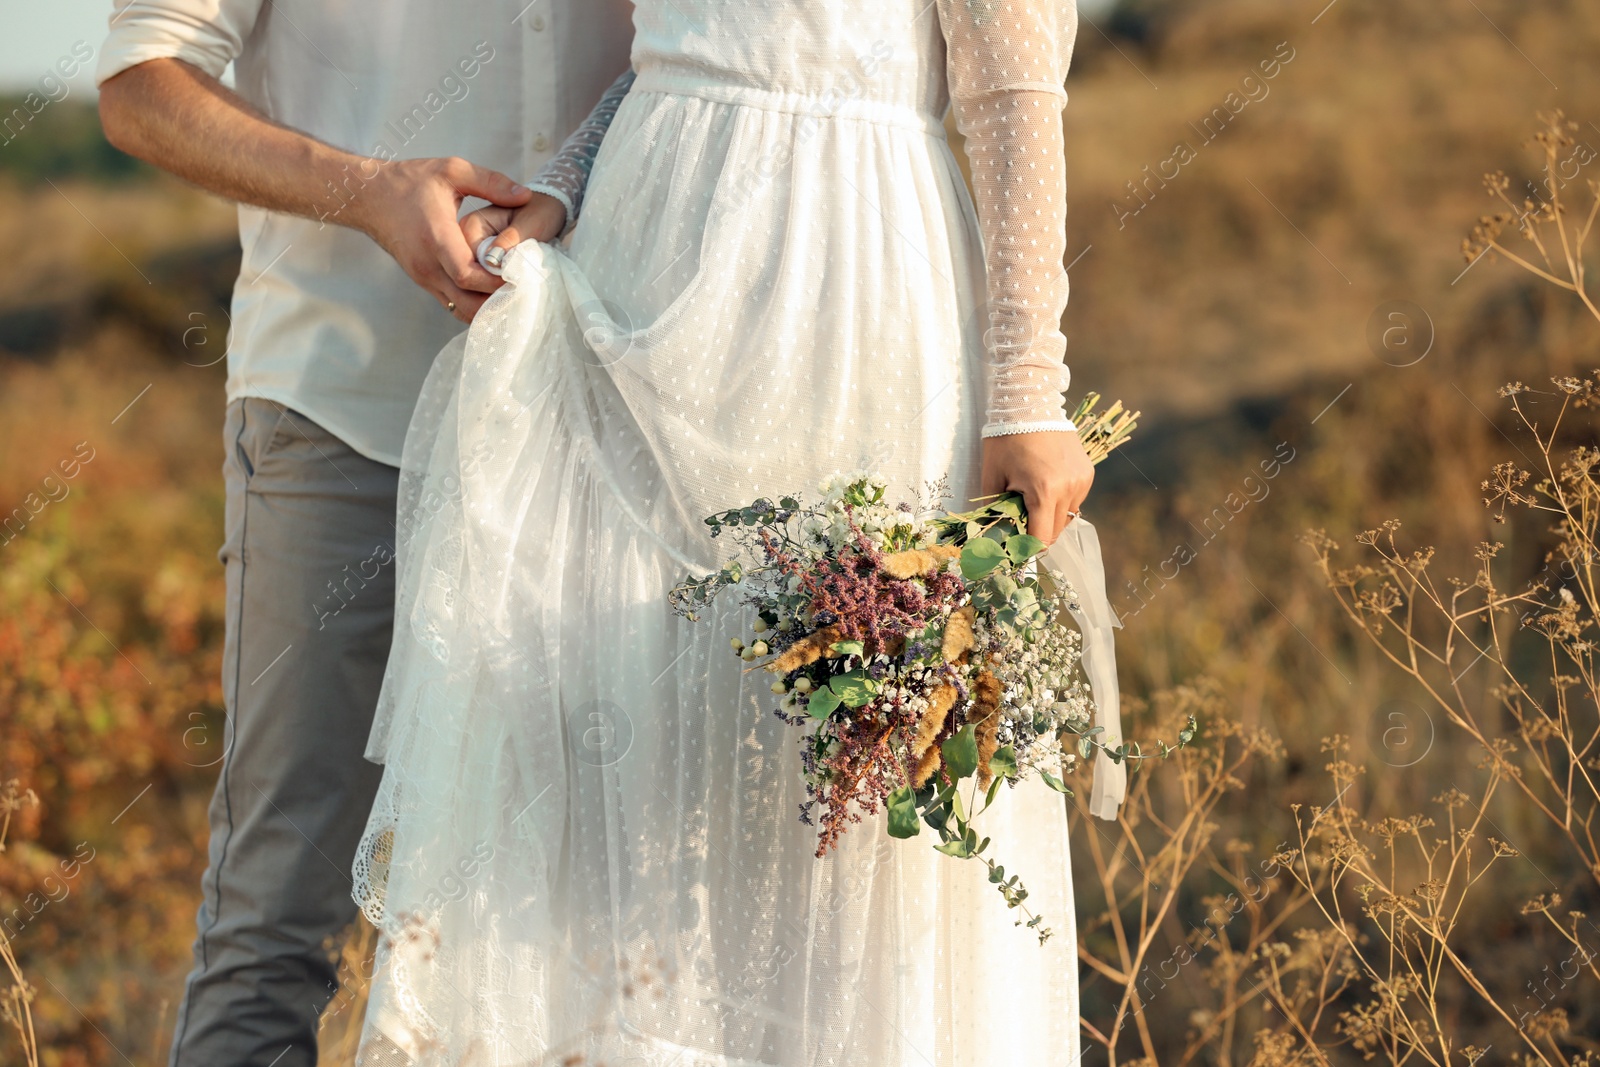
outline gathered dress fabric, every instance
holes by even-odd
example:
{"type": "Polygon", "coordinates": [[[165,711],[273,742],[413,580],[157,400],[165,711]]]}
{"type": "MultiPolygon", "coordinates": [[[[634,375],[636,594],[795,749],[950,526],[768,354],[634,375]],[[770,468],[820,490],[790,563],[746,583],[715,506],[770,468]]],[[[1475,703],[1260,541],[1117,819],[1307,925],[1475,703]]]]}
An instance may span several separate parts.
{"type": "Polygon", "coordinates": [[[731,595],[692,622],[670,611],[668,590],[723,559],[702,519],[713,512],[791,493],[815,499],[821,478],[865,467],[883,473],[903,499],[944,478],[954,505],[975,494],[981,435],[1072,427],[1064,416],[1061,109],[1076,12],[1061,0],[639,0],[631,85],[606,134],[568,247],[525,243],[504,264],[505,285],[435,362],[410,427],[401,472],[396,635],[368,755],[386,770],[356,866],[356,898],[382,933],[360,1056],[362,1065],[661,1067],[1054,1067],[1079,1061],[1077,967],[1065,803],[1034,780],[1005,791],[985,817],[992,853],[1022,878],[1053,936],[1043,946],[1004,904],[981,864],[935,854],[931,835],[890,840],[881,815],[867,817],[819,860],[815,828],[799,822],[804,792],[796,730],[773,715],[779,697],[729,649],[753,618],[731,595]],[[977,204],[969,197],[941,125],[952,99],[973,160],[977,204]]]}

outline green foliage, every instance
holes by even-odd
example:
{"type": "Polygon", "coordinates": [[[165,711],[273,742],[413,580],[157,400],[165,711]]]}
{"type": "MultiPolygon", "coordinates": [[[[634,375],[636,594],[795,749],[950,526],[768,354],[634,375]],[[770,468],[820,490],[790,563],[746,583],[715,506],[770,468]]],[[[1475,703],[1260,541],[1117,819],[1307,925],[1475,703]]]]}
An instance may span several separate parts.
{"type": "Polygon", "coordinates": [[[1017,777],[1018,767],[1015,750],[1011,745],[1000,747],[991,758],[988,765],[990,773],[998,779],[1017,777]]]}
{"type": "Polygon", "coordinates": [[[1045,543],[1038,538],[1024,533],[1012,536],[1006,539],[1004,547],[1008,557],[1014,565],[1021,566],[1044,551],[1046,547],[1045,543]]]}
{"type": "Polygon", "coordinates": [[[876,694],[879,688],[876,682],[868,676],[865,670],[858,668],[834,677],[830,680],[828,688],[837,695],[840,701],[847,707],[858,708],[868,704],[876,694]]]}
{"type": "Polygon", "coordinates": [[[944,742],[941,749],[945,765],[951,774],[958,779],[970,776],[978,769],[978,749],[975,726],[969,722],[944,742]]]}
{"type": "Polygon", "coordinates": [[[920,827],[914,790],[908,784],[898,788],[890,793],[887,804],[888,818],[888,831],[891,837],[903,839],[915,836],[920,832],[920,827]]]}
{"type": "Polygon", "coordinates": [[[963,577],[970,582],[984,578],[1007,558],[1003,546],[997,541],[984,536],[980,536],[967,541],[961,552],[960,561],[963,577]]]}
{"type": "MultiPolygon", "coordinates": [[[[0,172],[28,185],[54,179],[75,178],[106,182],[123,182],[153,177],[154,169],[111,146],[102,132],[97,108],[89,103],[71,98],[48,103],[35,113],[26,103],[27,95],[0,96],[0,172]]],[[[35,95],[32,102],[36,108],[42,98],[35,95]]]]}
{"type": "Polygon", "coordinates": [[[805,709],[810,717],[820,720],[826,720],[841,704],[840,696],[830,685],[818,690],[810,695],[805,704],[805,709]]]}

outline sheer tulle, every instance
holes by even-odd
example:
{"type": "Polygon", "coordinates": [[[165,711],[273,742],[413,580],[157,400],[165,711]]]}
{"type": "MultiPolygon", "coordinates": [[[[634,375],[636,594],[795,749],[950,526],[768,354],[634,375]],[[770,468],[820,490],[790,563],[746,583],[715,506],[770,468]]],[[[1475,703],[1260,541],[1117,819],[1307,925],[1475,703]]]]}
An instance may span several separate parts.
{"type": "Polygon", "coordinates": [[[936,855],[927,840],[892,842],[871,818],[818,861],[813,830],[797,821],[803,793],[793,730],[775,718],[765,676],[746,673],[727,645],[750,621],[731,601],[694,624],[671,615],[665,592],[685,574],[719,561],[699,518],[764,494],[811,490],[824,475],[865,466],[883,471],[903,496],[947,475],[957,501],[974,489],[976,445],[984,417],[983,264],[974,214],[942,136],[943,39],[920,3],[876,0],[868,12],[833,14],[810,2],[640,4],[636,82],[607,136],[569,252],[525,244],[506,263],[506,285],[434,365],[412,424],[402,470],[396,639],[369,755],[387,768],[357,869],[359,901],[383,933],[361,1060],[367,1064],[796,1067],[974,1067],[1078,1061],[1076,958],[1064,804],[1033,782],[990,811],[995,848],[1057,933],[1045,947],[1017,926],[979,866],[936,855]],[[789,73],[830,86],[848,71],[866,88],[814,110],[818,84],[782,85],[776,57],[817,20],[840,20],[789,73]],[[700,49],[771,77],[709,69],[700,49]],[[859,64],[886,41],[872,76],[859,64]],[[680,13],[703,16],[691,37],[680,13]]]}
{"type": "MultiPolygon", "coordinates": [[[[1075,3],[1058,0],[993,0],[980,4],[937,0],[938,15],[946,40],[949,93],[958,128],[966,140],[976,207],[986,247],[987,299],[984,346],[991,365],[991,389],[984,435],[1073,429],[1060,404],[1071,377],[1063,360],[1066,341],[1059,324],[1070,290],[1064,265],[1066,197],[1065,148],[1061,114],[1067,99],[1063,86],[1079,27],[1075,3]]],[[[614,115],[636,79],[632,69],[619,77],[532,185],[562,201],[575,220],[592,166],[614,115]]],[[[892,57],[894,49],[878,37],[867,55],[858,59],[855,78],[875,76],[880,57],[892,57]]],[[[829,111],[854,94],[838,86],[812,103],[811,111],[829,111]]]]}
{"type": "Polygon", "coordinates": [[[528,185],[535,191],[550,195],[565,206],[569,224],[577,218],[581,210],[583,196],[593,165],[610,124],[636,77],[631,69],[622,74],[606,91],[586,119],[567,139],[528,185]]]}
{"type": "Polygon", "coordinates": [[[971,164],[972,186],[986,248],[988,308],[984,349],[995,369],[985,435],[1071,429],[1060,402],[1070,377],[1063,361],[1066,343],[1059,323],[1068,298],[1068,278],[1064,267],[1066,198],[1063,110],[1067,98],[1063,86],[1078,27],[1075,4],[1050,0],[936,0],[949,45],[948,66],[953,112],[971,164]]]}

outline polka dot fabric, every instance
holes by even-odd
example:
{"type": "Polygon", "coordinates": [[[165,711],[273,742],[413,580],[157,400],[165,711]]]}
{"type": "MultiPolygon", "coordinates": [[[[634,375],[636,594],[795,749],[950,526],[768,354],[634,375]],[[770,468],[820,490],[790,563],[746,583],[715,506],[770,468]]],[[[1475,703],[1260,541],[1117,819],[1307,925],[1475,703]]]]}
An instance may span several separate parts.
{"type": "Polygon", "coordinates": [[[665,593],[686,575],[718,566],[724,545],[707,537],[703,516],[768,495],[810,493],[833,472],[871,466],[905,499],[945,477],[952,505],[976,493],[983,428],[1060,423],[1061,343],[1023,343],[1019,322],[1059,295],[1037,257],[1059,255],[1060,206],[1046,207],[1044,133],[1031,114],[1059,114],[1059,85],[966,91],[985,51],[1038,53],[1037,77],[1052,77],[1066,62],[1031,37],[999,34],[976,7],[938,11],[925,0],[638,0],[632,84],[606,131],[568,244],[519,246],[472,328],[439,354],[413,417],[400,476],[396,634],[369,752],[386,770],[356,870],[357,899],[382,932],[360,1063],[390,1067],[506,1067],[559,1062],[638,1067],[1060,1067],[1078,1064],[1077,965],[1065,803],[1037,782],[1008,792],[985,817],[992,845],[1056,935],[1043,947],[1004,904],[981,868],[887,836],[881,815],[867,815],[825,859],[798,814],[804,797],[795,730],[775,717],[769,678],[730,653],[752,620],[735,599],[691,623],[672,614],[665,593]],[[984,137],[983,197],[975,209],[943,133],[951,89],[997,124],[984,137]]]}
{"type": "Polygon", "coordinates": [[[938,0],[937,8],[948,44],[949,84],[956,124],[966,140],[976,206],[984,238],[988,303],[984,351],[993,368],[985,436],[1043,430],[1073,429],[1063,412],[1063,395],[1069,379],[1060,322],[1069,294],[1064,266],[1066,190],[1062,111],[1067,98],[1063,86],[1077,27],[1075,4],[1043,0],[938,0]]]}
{"type": "Polygon", "coordinates": [[[629,70],[620,76],[605,93],[587,118],[565,141],[554,157],[549,160],[529,184],[533,190],[552,196],[565,206],[569,224],[577,218],[586,186],[596,157],[607,130],[635,78],[633,70],[629,70]]]}

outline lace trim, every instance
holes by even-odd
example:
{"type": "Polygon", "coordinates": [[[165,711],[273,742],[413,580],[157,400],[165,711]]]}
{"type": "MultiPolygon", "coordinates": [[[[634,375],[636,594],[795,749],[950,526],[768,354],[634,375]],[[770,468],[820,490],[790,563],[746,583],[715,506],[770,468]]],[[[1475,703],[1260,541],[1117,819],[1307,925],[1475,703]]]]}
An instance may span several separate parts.
{"type": "Polygon", "coordinates": [[[1077,428],[1071,420],[1063,418],[1062,419],[1012,423],[1001,423],[986,425],[982,431],[982,437],[986,438],[1028,433],[1049,432],[1076,432],[1077,428]]]}
{"type": "Polygon", "coordinates": [[[572,197],[565,191],[549,183],[535,181],[526,186],[536,193],[542,193],[555,199],[564,206],[568,225],[575,220],[577,212],[572,197]]]}
{"type": "Polygon", "coordinates": [[[529,187],[557,198],[567,207],[568,226],[574,222],[580,210],[584,193],[595,161],[609,127],[635,79],[635,73],[630,69],[622,74],[602,96],[588,117],[566,140],[557,152],[539,171],[529,183],[529,187]]]}

